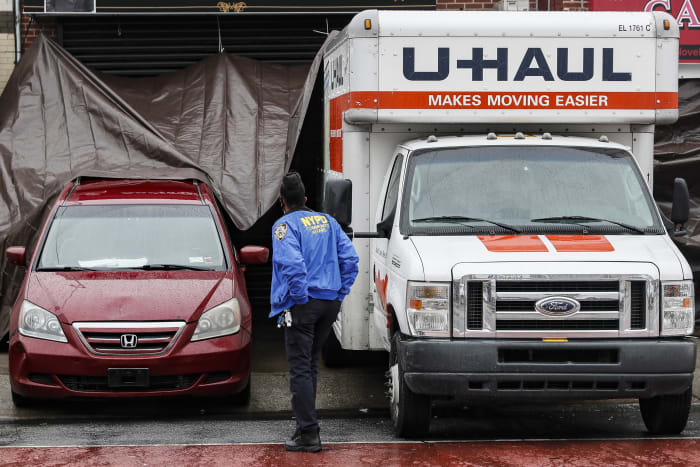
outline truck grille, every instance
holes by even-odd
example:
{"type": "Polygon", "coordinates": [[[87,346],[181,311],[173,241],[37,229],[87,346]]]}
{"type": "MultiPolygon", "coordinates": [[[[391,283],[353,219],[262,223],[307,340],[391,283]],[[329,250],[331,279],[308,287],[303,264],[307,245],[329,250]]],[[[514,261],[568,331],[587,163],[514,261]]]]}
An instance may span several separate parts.
{"type": "Polygon", "coordinates": [[[617,331],[621,332],[647,331],[648,322],[647,311],[647,279],[643,280],[638,276],[631,280],[624,278],[617,280],[519,280],[473,280],[475,276],[465,276],[455,283],[462,298],[456,297],[455,305],[463,310],[465,333],[472,331],[496,332],[503,331],[517,332],[560,331],[563,337],[567,331],[577,332],[586,331],[617,331]],[[553,297],[564,297],[574,299],[580,304],[580,309],[574,313],[560,316],[544,314],[536,310],[535,304],[540,300],[553,297]]]}
{"type": "Polygon", "coordinates": [[[482,329],[483,324],[483,283],[479,281],[469,281],[467,289],[467,327],[470,329],[482,329]]]}
{"type": "Polygon", "coordinates": [[[619,281],[498,281],[498,291],[505,292],[545,292],[549,293],[576,292],[589,292],[593,291],[600,292],[619,292],[619,281]]]}
{"type": "Polygon", "coordinates": [[[90,352],[100,355],[137,356],[162,354],[172,347],[185,326],[185,322],[181,321],[169,322],[90,322],[74,323],[73,326],[82,342],[90,352]]]}

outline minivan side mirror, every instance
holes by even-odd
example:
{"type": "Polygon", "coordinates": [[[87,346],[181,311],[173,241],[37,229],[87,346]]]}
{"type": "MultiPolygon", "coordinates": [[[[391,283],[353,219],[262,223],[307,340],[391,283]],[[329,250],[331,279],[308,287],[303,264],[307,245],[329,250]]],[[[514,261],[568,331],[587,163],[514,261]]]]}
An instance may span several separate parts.
{"type": "Polygon", "coordinates": [[[269,257],[269,249],[265,247],[260,246],[248,245],[250,246],[245,246],[240,250],[239,255],[240,262],[245,265],[256,264],[262,264],[267,262],[269,257]]]}
{"type": "Polygon", "coordinates": [[[6,256],[9,262],[16,265],[22,266],[26,266],[26,248],[23,246],[14,246],[6,248],[6,256]]]}
{"type": "Polygon", "coordinates": [[[678,177],[674,181],[671,219],[677,229],[674,233],[675,236],[685,235],[687,233],[684,228],[684,224],[689,220],[689,190],[685,179],[678,177]]]}
{"type": "Polygon", "coordinates": [[[324,196],[323,211],[333,217],[344,229],[350,226],[352,222],[352,184],[351,180],[328,180],[326,183],[324,196]]]}

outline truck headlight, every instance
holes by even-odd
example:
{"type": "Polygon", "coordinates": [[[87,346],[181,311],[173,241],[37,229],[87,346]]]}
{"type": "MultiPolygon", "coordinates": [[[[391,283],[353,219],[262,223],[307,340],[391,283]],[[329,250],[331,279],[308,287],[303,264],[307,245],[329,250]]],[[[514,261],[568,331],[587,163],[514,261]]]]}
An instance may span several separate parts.
{"type": "Polygon", "coordinates": [[[682,281],[666,282],[662,282],[661,335],[687,335],[692,334],[694,327],[694,313],[695,309],[694,300],[694,286],[693,281],[682,281]]]}
{"type": "Polygon", "coordinates": [[[35,305],[29,301],[25,300],[22,304],[19,315],[19,330],[20,334],[25,336],[65,343],[68,342],[60,323],[55,315],[42,308],[35,305]]]}
{"type": "Polygon", "coordinates": [[[203,313],[199,319],[197,326],[191,338],[191,341],[197,341],[234,334],[240,330],[241,318],[239,304],[236,297],[203,313]]]}
{"type": "Polygon", "coordinates": [[[449,336],[449,304],[450,288],[449,284],[437,283],[431,283],[409,282],[407,290],[407,315],[411,334],[417,336],[449,336]]]}

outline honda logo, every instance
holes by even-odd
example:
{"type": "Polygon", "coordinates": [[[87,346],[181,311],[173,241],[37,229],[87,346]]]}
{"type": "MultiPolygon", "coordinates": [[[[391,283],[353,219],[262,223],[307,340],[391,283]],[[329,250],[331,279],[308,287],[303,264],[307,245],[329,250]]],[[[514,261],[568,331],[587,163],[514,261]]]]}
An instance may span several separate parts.
{"type": "Polygon", "coordinates": [[[121,347],[127,349],[136,348],[138,342],[138,338],[137,335],[133,334],[122,334],[120,338],[120,341],[121,347]]]}

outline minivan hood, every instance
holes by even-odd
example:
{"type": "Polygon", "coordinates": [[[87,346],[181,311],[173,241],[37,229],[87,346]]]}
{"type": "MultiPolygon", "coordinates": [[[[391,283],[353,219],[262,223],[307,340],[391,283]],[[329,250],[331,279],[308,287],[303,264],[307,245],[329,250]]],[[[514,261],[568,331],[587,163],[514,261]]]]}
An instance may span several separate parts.
{"type": "MultiPolygon", "coordinates": [[[[661,280],[675,280],[692,277],[688,264],[667,235],[514,235],[510,236],[410,236],[423,263],[425,280],[430,281],[444,281],[451,280],[450,273],[454,265],[460,263],[551,262],[652,263],[658,268],[661,280]]],[[[600,264],[600,271],[605,273],[605,264],[600,264]]]]}
{"type": "Polygon", "coordinates": [[[183,320],[189,322],[197,320],[202,312],[233,297],[234,285],[231,271],[130,271],[32,272],[28,283],[26,299],[58,316],[60,321],[70,324],[79,321],[142,321],[183,320]]]}

